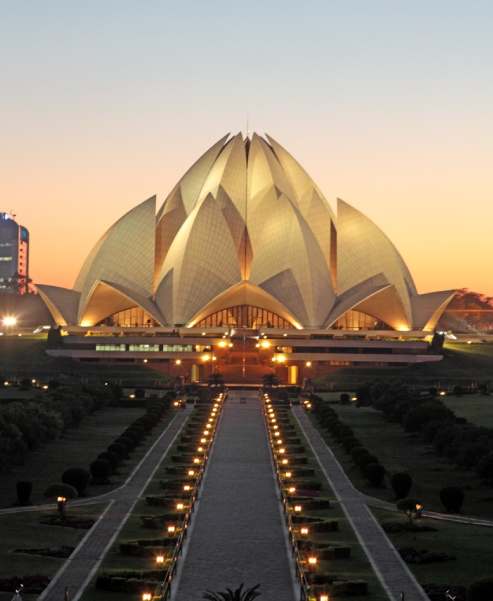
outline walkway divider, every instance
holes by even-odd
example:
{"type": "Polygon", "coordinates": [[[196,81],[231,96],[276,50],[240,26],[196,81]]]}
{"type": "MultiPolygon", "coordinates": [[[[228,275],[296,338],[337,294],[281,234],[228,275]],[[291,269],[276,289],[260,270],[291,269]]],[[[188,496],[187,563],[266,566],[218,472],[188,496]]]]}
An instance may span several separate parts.
{"type": "Polygon", "coordinates": [[[290,480],[291,476],[291,472],[289,469],[289,460],[284,453],[280,453],[275,446],[283,440],[283,431],[276,418],[276,413],[268,392],[263,392],[261,397],[263,402],[264,416],[268,433],[269,443],[271,454],[275,469],[275,473],[278,489],[280,493],[282,509],[288,532],[288,537],[294,561],[295,571],[299,586],[300,601],[329,601],[328,594],[323,593],[317,598],[311,594],[311,587],[307,576],[306,565],[306,560],[303,559],[298,549],[295,535],[296,529],[292,520],[291,511],[286,492],[286,480],[290,480]]]}
{"type": "Polygon", "coordinates": [[[191,466],[186,468],[187,476],[193,479],[193,486],[191,490],[186,489],[190,494],[188,501],[188,507],[182,522],[179,534],[176,541],[171,558],[163,579],[153,592],[143,592],[141,601],[167,601],[171,598],[173,581],[178,569],[178,565],[192,520],[209,457],[209,453],[215,437],[218,419],[221,413],[223,404],[227,397],[227,393],[221,392],[214,399],[211,411],[202,431],[197,440],[198,449],[203,449],[200,456],[195,457],[191,466]]]}

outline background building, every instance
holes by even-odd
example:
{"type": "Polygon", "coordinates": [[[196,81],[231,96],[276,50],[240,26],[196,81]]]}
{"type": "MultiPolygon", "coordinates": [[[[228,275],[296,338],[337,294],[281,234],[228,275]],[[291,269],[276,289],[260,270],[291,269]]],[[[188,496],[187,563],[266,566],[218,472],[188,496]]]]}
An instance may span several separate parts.
{"type": "Polygon", "coordinates": [[[27,229],[16,222],[13,215],[5,212],[0,212],[0,292],[16,294],[26,294],[29,290],[29,233],[27,229]]]}

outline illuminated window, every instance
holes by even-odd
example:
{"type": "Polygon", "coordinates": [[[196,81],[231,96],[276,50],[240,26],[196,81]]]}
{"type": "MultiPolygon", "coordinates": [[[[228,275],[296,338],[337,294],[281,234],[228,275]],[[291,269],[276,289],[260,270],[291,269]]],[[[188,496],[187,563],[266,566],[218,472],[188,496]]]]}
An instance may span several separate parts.
{"type": "Polygon", "coordinates": [[[148,313],[138,306],[116,313],[104,321],[107,325],[111,325],[121,327],[150,327],[158,325],[148,313]]]}
{"type": "Polygon", "coordinates": [[[160,350],[158,344],[130,344],[129,347],[129,351],[132,352],[157,352],[160,350]]]}
{"type": "Polygon", "coordinates": [[[245,305],[238,305],[220,310],[206,317],[193,326],[198,328],[202,327],[207,328],[228,326],[258,329],[262,327],[284,329],[293,329],[293,325],[282,317],[272,312],[257,306],[245,305]]]}
{"type": "Polygon", "coordinates": [[[362,312],[353,310],[348,310],[342,317],[338,319],[332,327],[336,329],[351,330],[388,330],[389,328],[385,323],[372,316],[362,312]]]}
{"type": "Polygon", "coordinates": [[[125,344],[96,344],[96,351],[111,352],[118,352],[125,351],[126,349],[125,344]]]}
{"type": "Polygon", "coordinates": [[[193,352],[193,346],[191,345],[185,345],[179,344],[169,345],[165,344],[164,346],[163,344],[163,352],[193,352]]]}

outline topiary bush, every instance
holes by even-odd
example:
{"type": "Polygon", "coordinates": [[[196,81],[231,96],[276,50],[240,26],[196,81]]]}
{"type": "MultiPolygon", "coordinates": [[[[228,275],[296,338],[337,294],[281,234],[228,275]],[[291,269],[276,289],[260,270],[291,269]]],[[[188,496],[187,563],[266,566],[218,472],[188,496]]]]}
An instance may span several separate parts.
{"type": "Polygon", "coordinates": [[[102,459],[97,459],[91,463],[90,468],[91,475],[95,483],[100,484],[104,484],[108,482],[109,477],[111,473],[111,467],[110,463],[106,460],[102,459]]]}
{"type": "Polygon", "coordinates": [[[465,497],[464,492],[461,488],[455,486],[445,487],[446,488],[441,489],[440,494],[440,499],[445,509],[449,512],[460,513],[465,497]]]}
{"type": "Polygon", "coordinates": [[[475,582],[470,585],[468,592],[468,601],[491,601],[493,598],[493,577],[489,577],[475,582]]]}
{"type": "Polygon", "coordinates": [[[16,484],[17,501],[19,505],[27,505],[31,504],[31,496],[33,487],[32,482],[28,481],[18,481],[16,484]]]}
{"type": "Polygon", "coordinates": [[[411,489],[413,482],[412,477],[408,473],[404,472],[399,472],[391,475],[390,482],[396,499],[403,499],[407,497],[411,489]]]}
{"type": "Polygon", "coordinates": [[[382,486],[385,476],[385,468],[381,464],[373,462],[366,465],[364,469],[364,475],[368,482],[373,486],[377,487],[382,486]]]}
{"type": "Polygon", "coordinates": [[[62,482],[69,485],[73,486],[77,491],[79,496],[82,496],[86,489],[88,485],[90,477],[90,473],[86,470],[82,468],[78,467],[73,467],[75,468],[70,468],[64,471],[62,475],[62,482]]]}

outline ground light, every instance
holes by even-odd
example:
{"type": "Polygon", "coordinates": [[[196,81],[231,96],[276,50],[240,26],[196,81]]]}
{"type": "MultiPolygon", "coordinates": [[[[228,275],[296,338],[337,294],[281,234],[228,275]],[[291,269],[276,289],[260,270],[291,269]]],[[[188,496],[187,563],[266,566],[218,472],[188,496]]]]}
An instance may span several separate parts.
{"type": "Polygon", "coordinates": [[[17,319],[15,316],[11,315],[7,315],[2,318],[2,325],[5,327],[15,327],[17,324],[17,319]]]}
{"type": "Polygon", "coordinates": [[[152,594],[148,592],[144,592],[143,594],[142,592],[142,601],[151,601],[152,597],[152,594]]]}
{"type": "Polygon", "coordinates": [[[157,565],[161,565],[164,564],[165,558],[163,555],[158,555],[157,557],[156,555],[155,561],[157,565]]]}
{"type": "Polygon", "coordinates": [[[168,527],[167,525],[167,530],[168,534],[172,535],[173,534],[176,532],[176,527],[173,525],[169,525],[168,527]]]}

